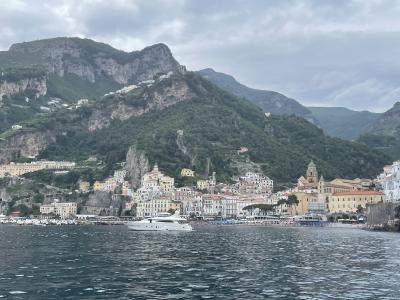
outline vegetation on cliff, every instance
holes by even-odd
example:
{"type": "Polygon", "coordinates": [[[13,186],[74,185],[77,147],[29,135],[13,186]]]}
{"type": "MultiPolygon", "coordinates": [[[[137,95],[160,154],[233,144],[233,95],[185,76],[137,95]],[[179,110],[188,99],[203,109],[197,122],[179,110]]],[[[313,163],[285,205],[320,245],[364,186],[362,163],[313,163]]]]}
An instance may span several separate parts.
{"type": "MultiPolygon", "coordinates": [[[[83,160],[94,154],[104,161],[107,169],[111,172],[117,163],[125,160],[127,150],[132,144],[144,152],[151,163],[156,163],[170,175],[177,176],[180,169],[184,167],[191,167],[200,175],[206,176],[216,171],[220,180],[227,179],[236,174],[235,161],[250,161],[259,165],[263,171],[281,184],[292,182],[302,174],[311,158],[317,163],[319,170],[326,178],[338,177],[371,177],[376,175],[384,164],[389,162],[387,157],[360,144],[325,136],[320,129],[301,118],[293,116],[265,116],[261,109],[246,100],[234,97],[193,73],[189,73],[184,76],[178,76],[164,82],[163,85],[173,84],[177,81],[184,81],[190,88],[193,98],[162,109],[156,109],[144,114],[121,121],[114,119],[104,128],[91,132],[85,126],[86,120],[101,102],[72,112],[55,114],[43,126],[56,128],[57,133],[56,143],[52,144],[41,154],[42,158],[56,159],[83,160]],[[247,147],[249,152],[238,154],[239,147],[247,147]],[[181,134],[180,143],[176,141],[181,134]],[[184,143],[185,151],[181,150],[184,143]]],[[[125,101],[135,107],[138,101],[142,101],[143,93],[136,91],[126,96],[132,99],[125,101]]]]}
{"type": "Polygon", "coordinates": [[[359,141],[364,144],[373,149],[379,150],[386,154],[392,158],[392,160],[396,160],[400,159],[400,102],[396,102],[393,107],[383,114],[374,122],[366,129],[366,133],[360,136],[359,141]]]}

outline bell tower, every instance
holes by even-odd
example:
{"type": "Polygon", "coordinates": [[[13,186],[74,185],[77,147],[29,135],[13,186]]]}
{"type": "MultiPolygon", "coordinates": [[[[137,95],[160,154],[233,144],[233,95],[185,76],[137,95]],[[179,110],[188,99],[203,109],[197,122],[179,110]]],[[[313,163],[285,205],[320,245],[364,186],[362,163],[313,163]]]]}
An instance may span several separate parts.
{"type": "Polygon", "coordinates": [[[311,161],[308,166],[306,174],[307,180],[310,183],[318,183],[318,172],[315,164],[311,161]]]}

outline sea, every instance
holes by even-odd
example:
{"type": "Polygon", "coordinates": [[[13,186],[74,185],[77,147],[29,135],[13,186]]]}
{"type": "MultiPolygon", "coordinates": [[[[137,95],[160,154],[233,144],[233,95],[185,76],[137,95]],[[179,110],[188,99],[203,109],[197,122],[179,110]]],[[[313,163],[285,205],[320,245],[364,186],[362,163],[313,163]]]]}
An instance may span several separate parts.
{"type": "Polygon", "coordinates": [[[400,235],[396,233],[372,232],[358,229],[338,228],[284,228],[231,225],[227,226],[205,225],[195,226],[195,232],[134,232],[123,226],[30,226],[0,225],[0,298],[9,299],[400,299],[400,235]]]}

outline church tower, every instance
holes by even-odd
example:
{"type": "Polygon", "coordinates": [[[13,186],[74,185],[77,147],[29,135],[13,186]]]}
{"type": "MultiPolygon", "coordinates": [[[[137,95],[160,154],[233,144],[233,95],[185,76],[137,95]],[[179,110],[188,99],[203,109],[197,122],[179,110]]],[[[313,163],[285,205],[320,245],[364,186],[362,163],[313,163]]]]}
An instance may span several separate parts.
{"type": "Polygon", "coordinates": [[[318,183],[318,172],[315,164],[311,161],[308,166],[306,174],[307,178],[307,181],[310,183],[318,183]]]}

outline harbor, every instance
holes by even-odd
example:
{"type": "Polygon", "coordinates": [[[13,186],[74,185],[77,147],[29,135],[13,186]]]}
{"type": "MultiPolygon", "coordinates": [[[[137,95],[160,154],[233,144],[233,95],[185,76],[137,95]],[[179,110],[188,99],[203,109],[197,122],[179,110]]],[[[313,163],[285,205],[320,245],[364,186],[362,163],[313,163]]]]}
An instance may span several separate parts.
{"type": "Polygon", "coordinates": [[[276,216],[266,216],[250,217],[243,219],[195,220],[177,216],[175,220],[173,216],[165,213],[153,218],[137,218],[127,217],[123,218],[112,216],[78,215],[76,218],[65,219],[53,218],[35,218],[13,217],[0,216],[0,224],[6,224],[24,226],[64,226],[79,225],[83,226],[88,225],[128,225],[133,222],[141,224],[143,222],[151,224],[151,220],[163,222],[168,222],[169,218],[180,222],[184,221],[194,227],[199,226],[248,226],[271,227],[317,227],[340,228],[345,228],[364,229],[369,227],[365,224],[355,222],[351,222],[344,220],[339,220],[339,222],[328,222],[325,216],[310,215],[306,216],[286,217],[281,218],[276,216]]]}

